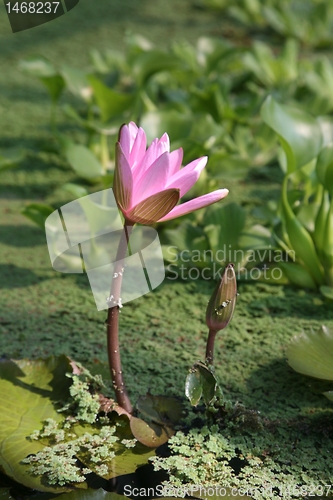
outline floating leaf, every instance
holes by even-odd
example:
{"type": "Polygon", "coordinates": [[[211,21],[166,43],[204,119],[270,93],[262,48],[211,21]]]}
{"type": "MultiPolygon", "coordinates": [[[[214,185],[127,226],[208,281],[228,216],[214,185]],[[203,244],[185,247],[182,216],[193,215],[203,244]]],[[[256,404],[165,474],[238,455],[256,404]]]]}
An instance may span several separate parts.
{"type": "Polygon", "coordinates": [[[302,333],[301,335],[294,337],[287,350],[287,356],[289,365],[296,371],[305,375],[327,380],[333,380],[333,332],[323,325],[317,332],[302,333]]]}
{"type": "Polygon", "coordinates": [[[152,422],[148,423],[136,417],[132,417],[130,420],[130,427],[133,434],[137,440],[144,445],[151,448],[155,448],[167,442],[174,434],[174,430],[169,427],[156,424],[152,422]]]}
{"type": "Polygon", "coordinates": [[[139,397],[136,407],[144,416],[161,425],[170,424],[178,424],[183,414],[183,405],[181,401],[175,397],[159,396],[154,396],[148,393],[146,396],[139,397]]]}
{"type": "Polygon", "coordinates": [[[53,357],[44,360],[30,361],[26,360],[14,361],[6,361],[0,364],[0,399],[1,403],[0,414],[0,465],[5,473],[11,478],[27,487],[41,491],[58,492],[69,491],[66,487],[59,488],[48,486],[38,477],[29,474],[28,467],[21,463],[23,459],[42,450],[44,446],[41,442],[27,439],[33,432],[42,428],[42,422],[49,418],[59,422],[65,418],[55,410],[55,402],[68,399],[70,380],[65,376],[65,372],[72,372],[68,357],[62,356],[57,358],[53,357]]]}
{"type": "MultiPolygon", "coordinates": [[[[101,464],[97,462],[95,458],[91,456],[90,452],[86,450],[82,451],[82,448],[76,455],[84,465],[101,477],[108,480],[115,477],[135,472],[138,466],[147,464],[150,457],[154,455],[154,451],[151,448],[159,446],[159,444],[154,444],[149,447],[141,442],[134,442],[134,446],[128,446],[120,440],[118,440],[112,443],[112,455],[106,454],[102,462],[102,471],[101,464]]],[[[134,433],[130,427],[129,421],[122,420],[123,426],[118,426],[116,435],[125,440],[133,440],[134,433]]],[[[74,427],[74,432],[79,436],[87,432],[92,435],[99,436],[101,430],[92,426],[80,426],[74,427]]],[[[127,417],[121,417],[118,422],[127,417]]]]}

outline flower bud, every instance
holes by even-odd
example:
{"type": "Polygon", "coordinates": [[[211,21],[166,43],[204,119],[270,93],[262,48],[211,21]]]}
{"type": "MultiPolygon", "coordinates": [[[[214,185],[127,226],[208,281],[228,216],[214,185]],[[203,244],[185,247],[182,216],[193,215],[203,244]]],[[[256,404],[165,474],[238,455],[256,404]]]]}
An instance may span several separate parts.
{"type": "Polygon", "coordinates": [[[213,293],[208,305],[206,315],[206,322],[209,329],[217,332],[218,331],[224,329],[228,325],[232,318],[236,302],[237,292],[237,287],[236,276],[233,264],[228,264],[226,267],[221,280],[213,293]]]}

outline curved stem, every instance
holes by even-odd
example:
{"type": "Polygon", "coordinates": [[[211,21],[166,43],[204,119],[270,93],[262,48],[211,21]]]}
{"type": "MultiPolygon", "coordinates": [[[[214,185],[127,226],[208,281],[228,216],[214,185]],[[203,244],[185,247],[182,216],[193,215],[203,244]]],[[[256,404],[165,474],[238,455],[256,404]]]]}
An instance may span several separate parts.
{"type": "Polygon", "coordinates": [[[121,303],[120,292],[121,294],[122,276],[124,269],[124,260],[126,256],[129,238],[133,226],[125,220],[124,227],[119,244],[111,287],[110,294],[110,302],[116,304],[108,309],[107,326],[107,345],[109,365],[113,386],[115,390],[117,403],[129,413],[132,413],[132,407],[123,379],[119,346],[119,311],[121,303]]]}
{"type": "Polygon", "coordinates": [[[214,349],[215,339],[217,332],[217,330],[209,329],[209,332],[206,347],[206,360],[208,363],[209,364],[213,364],[214,354],[214,349]]]}

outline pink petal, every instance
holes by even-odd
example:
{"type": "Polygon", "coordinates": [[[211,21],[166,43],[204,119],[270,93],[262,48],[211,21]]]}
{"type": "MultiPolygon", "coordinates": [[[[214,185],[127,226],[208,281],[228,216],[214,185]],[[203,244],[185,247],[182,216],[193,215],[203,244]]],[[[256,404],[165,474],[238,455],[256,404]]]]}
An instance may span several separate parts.
{"type": "Polygon", "coordinates": [[[120,130],[119,135],[119,142],[121,146],[122,150],[128,161],[129,161],[130,155],[131,140],[130,135],[129,126],[127,125],[123,125],[120,130]]]}
{"type": "Polygon", "coordinates": [[[220,189],[208,194],[199,197],[189,201],[177,206],[167,215],[160,219],[158,222],[162,222],[168,220],[185,215],[199,209],[212,204],[224,198],[229,193],[228,189],[220,189]]]}
{"type": "Polygon", "coordinates": [[[169,137],[167,133],[164,133],[158,142],[158,151],[159,155],[165,152],[169,152],[170,150],[170,142],[169,137]]]}
{"type": "Polygon", "coordinates": [[[130,151],[132,150],[134,142],[139,130],[136,124],[132,121],[133,122],[130,122],[128,126],[130,138],[130,151]]]}
{"type": "Polygon", "coordinates": [[[169,188],[176,188],[180,189],[180,198],[189,191],[197,181],[202,171],[206,165],[208,158],[206,157],[202,157],[192,162],[175,174],[171,178],[166,187],[169,188]]]}
{"type": "Polygon", "coordinates": [[[158,158],[165,152],[169,152],[170,146],[168,134],[165,133],[160,139],[154,139],[151,144],[148,148],[142,161],[140,167],[140,177],[145,173],[154,162],[158,158]]]}
{"type": "Polygon", "coordinates": [[[116,145],[116,165],[115,169],[114,178],[113,188],[116,200],[122,210],[127,211],[132,205],[132,201],[133,179],[132,172],[128,162],[126,156],[123,151],[119,141],[116,145]]]}
{"type": "Polygon", "coordinates": [[[160,157],[155,160],[138,182],[135,180],[134,190],[133,197],[133,206],[139,203],[144,199],[164,190],[169,176],[169,152],[164,152],[160,157]]]}
{"type": "Polygon", "coordinates": [[[136,169],[141,163],[146,151],[146,135],[143,129],[139,128],[133,144],[133,146],[130,153],[130,162],[129,162],[133,172],[133,174],[136,169]]]}
{"type": "Polygon", "coordinates": [[[176,150],[171,152],[169,157],[170,165],[170,176],[172,176],[179,171],[182,164],[183,156],[183,150],[184,149],[180,148],[176,150]]]}

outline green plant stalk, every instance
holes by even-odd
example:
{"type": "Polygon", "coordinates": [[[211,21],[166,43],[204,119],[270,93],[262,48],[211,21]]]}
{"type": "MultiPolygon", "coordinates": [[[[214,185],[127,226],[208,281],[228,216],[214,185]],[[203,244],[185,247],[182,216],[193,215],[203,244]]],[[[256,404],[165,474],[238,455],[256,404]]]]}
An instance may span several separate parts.
{"type": "Polygon", "coordinates": [[[318,253],[320,259],[322,260],[324,245],[324,237],[327,215],[328,217],[329,205],[329,196],[328,191],[324,190],[321,185],[321,202],[319,210],[316,219],[315,224],[315,228],[314,232],[313,237],[318,253]]]}
{"type": "Polygon", "coordinates": [[[285,175],[282,186],[282,200],[283,212],[286,228],[292,247],[296,253],[296,255],[304,264],[314,278],[318,285],[324,285],[324,274],[311,236],[298,220],[291,208],[288,201],[287,195],[288,175],[285,175]]]}
{"type": "MultiPolygon", "coordinates": [[[[119,305],[108,308],[107,327],[107,347],[109,364],[112,381],[116,396],[117,403],[129,413],[132,413],[133,409],[123,379],[120,353],[119,342],[119,305]]],[[[114,268],[114,275],[117,274],[117,277],[113,277],[110,292],[110,297],[115,303],[119,303],[122,281],[122,275],[124,267],[124,260],[126,255],[129,239],[133,226],[125,220],[124,227],[119,244],[116,259],[116,264],[114,268]]]]}
{"type": "Polygon", "coordinates": [[[330,203],[330,207],[327,215],[324,234],[323,241],[323,250],[322,261],[325,269],[325,273],[326,279],[329,285],[333,287],[333,198],[330,203]]]}

